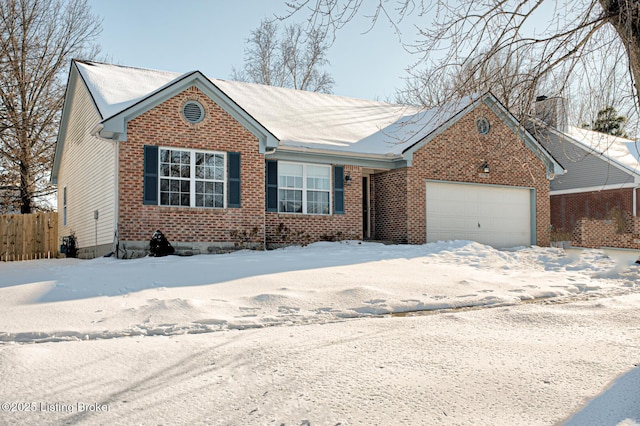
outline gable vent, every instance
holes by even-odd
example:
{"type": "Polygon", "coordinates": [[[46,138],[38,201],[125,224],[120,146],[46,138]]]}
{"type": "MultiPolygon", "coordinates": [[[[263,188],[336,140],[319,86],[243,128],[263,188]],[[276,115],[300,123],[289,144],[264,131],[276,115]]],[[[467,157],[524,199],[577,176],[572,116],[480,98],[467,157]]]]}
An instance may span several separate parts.
{"type": "Polygon", "coordinates": [[[199,103],[195,101],[188,101],[183,107],[183,115],[187,121],[193,124],[198,123],[203,120],[205,114],[203,106],[199,103]]]}

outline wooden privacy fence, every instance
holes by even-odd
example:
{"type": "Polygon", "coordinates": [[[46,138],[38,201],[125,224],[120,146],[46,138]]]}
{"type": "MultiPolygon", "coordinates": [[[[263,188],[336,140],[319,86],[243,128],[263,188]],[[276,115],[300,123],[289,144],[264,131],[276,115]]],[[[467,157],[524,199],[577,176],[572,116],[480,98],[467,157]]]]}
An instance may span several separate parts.
{"type": "Polygon", "coordinates": [[[58,231],[58,216],[56,212],[44,213],[4,215],[0,215],[0,261],[7,261],[28,260],[57,257],[59,252],[58,231]]]}

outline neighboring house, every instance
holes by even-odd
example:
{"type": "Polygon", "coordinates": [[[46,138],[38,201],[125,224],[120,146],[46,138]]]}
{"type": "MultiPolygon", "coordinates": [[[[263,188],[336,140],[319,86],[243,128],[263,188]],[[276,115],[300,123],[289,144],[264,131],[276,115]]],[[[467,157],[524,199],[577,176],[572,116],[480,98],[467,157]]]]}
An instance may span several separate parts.
{"type": "Polygon", "coordinates": [[[148,250],[148,240],[158,228],[180,252],[204,253],[240,247],[273,247],[324,240],[369,239],[416,244],[440,240],[470,239],[500,247],[549,243],[549,180],[564,170],[491,94],[465,99],[431,110],[239,82],[209,79],[197,71],[182,75],[92,62],[74,61],[71,67],[51,178],[58,186],[59,235],[76,234],[81,257],[113,251],[123,257],[137,256],[148,250]]]}
{"type": "MultiPolygon", "coordinates": [[[[572,232],[580,219],[611,219],[621,213],[635,218],[640,212],[640,145],[634,141],[598,132],[566,125],[566,120],[561,118],[557,121],[552,117],[556,114],[562,115],[559,109],[550,114],[547,107],[545,120],[550,126],[539,120],[534,130],[530,129],[539,141],[566,169],[567,173],[551,181],[551,222],[553,229],[561,233],[572,232]]],[[[542,103],[552,101],[550,110],[554,110],[553,100],[541,99],[542,103]]],[[[543,105],[538,111],[546,110],[543,105]]]]}

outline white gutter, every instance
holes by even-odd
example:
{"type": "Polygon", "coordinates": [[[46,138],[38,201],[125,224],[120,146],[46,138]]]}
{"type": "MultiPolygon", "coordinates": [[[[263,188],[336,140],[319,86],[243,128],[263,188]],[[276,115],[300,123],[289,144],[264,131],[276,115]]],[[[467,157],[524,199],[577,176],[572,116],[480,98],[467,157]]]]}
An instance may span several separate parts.
{"type": "MultiPolygon", "coordinates": [[[[639,182],[638,186],[633,190],[633,217],[637,217],[638,206],[637,193],[639,189],[640,191],[640,180],[637,176],[635,180],[639,182]]],[[[640,143],[640,139],[634,141],[634,145],[637,156],[636,156],[629,146],[629,150],[634,157],[640,162],[640,148],[639,150],[640,143]]]]}
{"type": "MultiPolygon", "coordinates": [[[[313,148],[296,146],[286,145],[282,145],[277,148],[280,152],[305,153],[319,154],[331,156],[360,158],[386,161],[391,160],[403,160],[403,154],[387,153],[379,154],[357,152],[353,151],[318,148],[313,148]]],[[[274,152],[268,152],[265,154],[271,154],[274,152]]]]}
{"type": "Polygon", "coordinates": [[[625,184],[615,184],[601,185],[589,187],[583,187],[561,190],[550,190],[550,195],[562,195],[579,193],[588,192],[599,192],[603,191],[623,189],[634,188],[640,188],[637,183],[627,183],[625,184]]]}

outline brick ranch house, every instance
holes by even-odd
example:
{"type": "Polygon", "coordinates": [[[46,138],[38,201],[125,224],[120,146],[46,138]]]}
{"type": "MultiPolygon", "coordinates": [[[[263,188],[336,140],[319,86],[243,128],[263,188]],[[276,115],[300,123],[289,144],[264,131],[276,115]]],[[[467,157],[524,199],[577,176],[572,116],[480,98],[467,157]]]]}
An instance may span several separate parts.
{"type": "Polygon", "coordinates": [[[568,125],[557,99],[542,99],[537,102],[543,104],[537,108],[541,118],[531,131],[539,142],[565,167],[567,172],[553,180],[550,185],[551,207],[551,222],[553,230],[569,239],[573,239],[573,244],[585,247],[598,248],[603,246],[629,248],[640,248],[640,164],[640,146],[635,141],[568,125]]]}
{"type": "Polygon", "coordinates": [[[120,257],[142,256],[155,229],[160,229],[180,252],[208,253],[242,247],[273,247],[324,240],[371,239],[414,244],[453,239],[475,240],[498,247],[536,244],[548,246],[550,222],[549,180],[564,170],[490,93],[457,101],[429,111],[406,106],[230,81],[209,79],[198,71],[178,74],[92,62],[72,61],[51,178],[58,188],[59,235],[76,235],[80,255],[88,257],[114,252],[120,257]]]}

